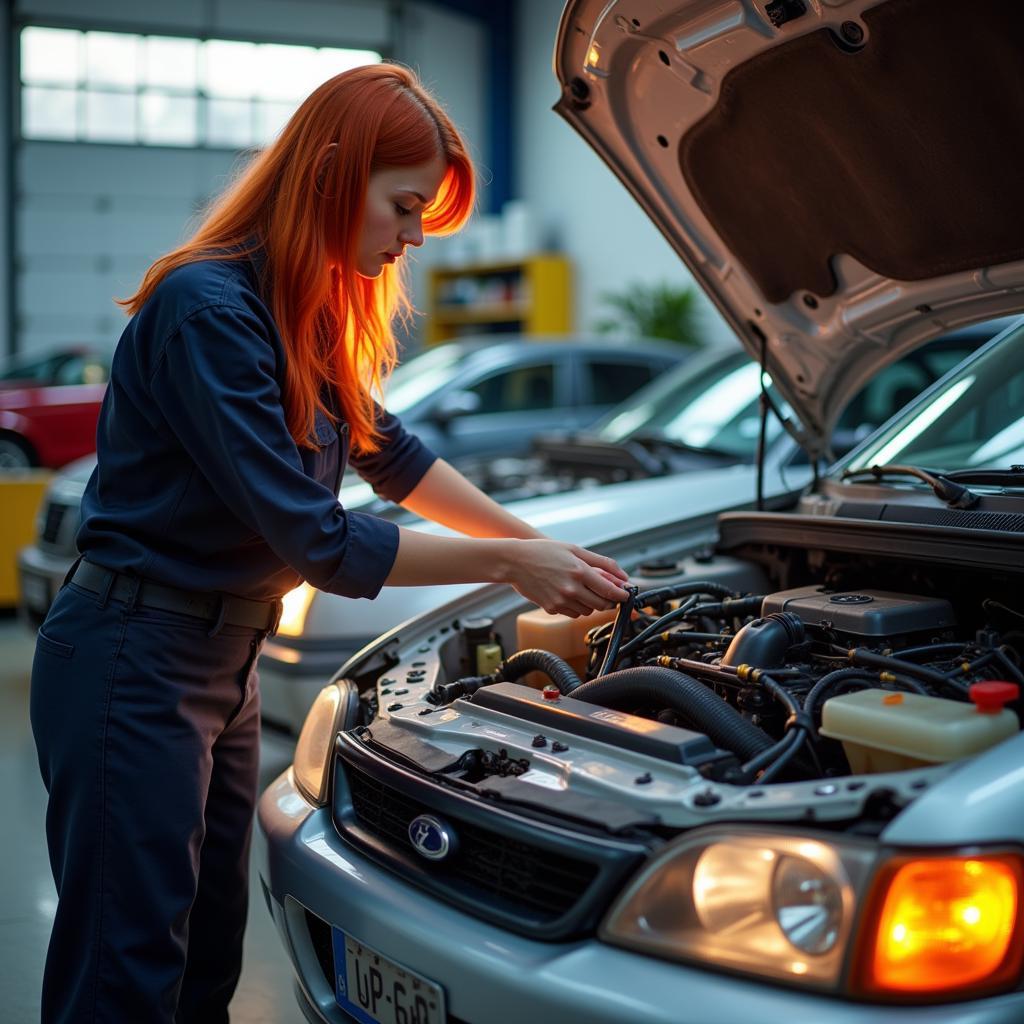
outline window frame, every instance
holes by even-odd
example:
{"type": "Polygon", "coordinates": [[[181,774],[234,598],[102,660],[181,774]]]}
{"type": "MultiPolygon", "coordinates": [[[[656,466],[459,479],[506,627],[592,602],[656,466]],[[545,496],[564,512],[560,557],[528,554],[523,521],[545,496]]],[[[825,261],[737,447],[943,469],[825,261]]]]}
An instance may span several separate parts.
{"type": "Polygon", "coordinates": [[[27,15],[13,22],[11,44],[11,83],[15,98],[12,108],[12,141],[15,145],[36,143],[64,145],[110,146],[180,151],[239,152],[259,151],[274,138],[258,138],[262,108],[288,101],[251,94],[247,97],[231,96],[208,92],[201,74],[202,47],[209,42],[237,42],[257,45],[290,46],[323,50],[347,49],[378,54],[381,62],[387,61],[393,53],[394,17],[389,15],[388,39],[377,45],[333,42],[328,45],[321,40],[275,37],[258,33],[244,35],[230,32],[190,32],[174,27],[135,26],[129,22],[119,23],[116,27],[70,19],[51,19],[27,15]],[[85,34],[91,32],[132,36],[144,40],[150,37],[187,40],[198,44],[196,85],[193,89],[171,86],[153,86],[146,83],[142,54],[134,88],[121,88],[111,85],[90,85],[82,73],[74,84],[60,83],[47,84],[25,81],[22,64],[22,33],[31,28],[67,30],[81,33],[80,46],[84,46],[85,34]],[[154,93],[168,97],[194,99],[195,142],[178,143],[164,140],[150,143],[143,136],[142,104],[144,96],[154,93]],[[54,137],[25,134],[23,98],[26,89],[53,89],[75,92],[74,136],[54,137]],[[132,97],[135,122],[133,140],[91,139],[86,136],[86,104],[88,94],[93,92],[132,97]],[[249,104],[251,141],[247,144],[208,141],[207,102],[231,99],[249,104]]]}
{"type": "Polygon", "coordinates": [[[511,409],[491,410],[483,407],[473,416],[498,415],[523,415],[531,413],[545,412],[561,407],[560,396],[563,392],[562,381],[565,375],[564,362],[554,357],[538,355],[536,359],[508,365],[494,367],[474,379],[463,384],[461,389],[479,394],[478,389],[496,378],[548,367],[551,371],[552,405],[525,409],[511,409]]]}

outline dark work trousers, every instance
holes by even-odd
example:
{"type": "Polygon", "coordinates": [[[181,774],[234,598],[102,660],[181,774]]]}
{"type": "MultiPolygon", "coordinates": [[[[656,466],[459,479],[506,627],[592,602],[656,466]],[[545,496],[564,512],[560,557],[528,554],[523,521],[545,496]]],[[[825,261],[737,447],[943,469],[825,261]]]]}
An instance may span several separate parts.
{"type": "Polygon", "coordinates": [[[108,601],[71,583],[61,589],[38,635],[31,685],[31,719],[43,779],[49,794],[46,821],[49,856],[59,898],[43,980],[42,1022],[125,1024],[228,1021],[227,1006],[238,980],[247,909],[249,848],[257,785],[259,730],[258,681],[254,667],[265,633],[228,624],[210,636],[211,624],[199,618],[108,601]]]}

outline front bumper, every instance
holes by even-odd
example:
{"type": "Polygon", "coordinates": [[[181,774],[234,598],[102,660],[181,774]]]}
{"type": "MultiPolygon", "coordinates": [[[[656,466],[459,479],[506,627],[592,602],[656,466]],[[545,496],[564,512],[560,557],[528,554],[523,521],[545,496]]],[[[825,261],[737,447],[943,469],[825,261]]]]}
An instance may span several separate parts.
{"type": "Polygon", "coordinates": [[[970,1003],[915,1008],[867,1006],[772,986],[639,955],[592,940],[549,943],[524,938],[471,917],[413,887],[353,849],[337,835],[328,809],[313,809],[295,787],[290,769],[268,788],[259,803],[255,853],[267,903],[296,971],[307,1017],[335,1024],[349,1021],[335,1002],[329,955],[324,953],[323,936],[335,925],[404,966],[440,984],[445,990],[450,1023],[489,1024],[559,1021],[593,1024],[721,1024],[755,1019],[760,1024],[790,1024],[797,1018],[824,1024],[902,1024],[1017,1024],[1024,1019],[1024,993],[970,1003]]]}

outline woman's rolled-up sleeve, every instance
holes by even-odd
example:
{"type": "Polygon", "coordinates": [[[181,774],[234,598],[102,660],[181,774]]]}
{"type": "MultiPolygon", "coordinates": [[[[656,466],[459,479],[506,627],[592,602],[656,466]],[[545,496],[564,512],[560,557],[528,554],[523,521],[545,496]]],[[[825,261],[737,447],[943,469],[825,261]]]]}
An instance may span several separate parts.
{"type": "Polygon", "coordinates": [[[277,358],[262,320],[245,309],[218,304],[188,316],[168,339],[150,379],[152,396],[168,425],[225,505],[247,526],[262,537],[279,558],[319,589],[352,597],[376,597],[392,567],[398,548],[398,527],[366,513],[345,511],[332,491],[304,473],[299,452],[287,428],[275,371],[277,358]]]}
{"type": "Polygon", "coordinates": [[[396,416],[377,406],[377,431],[382,439],[378,451],[371,453],[353,453],[350,458],[352,465],[365,480],[370,483],[377,494],[389,501],[399,503],[413,490],[438,456],[412,434],[407,431],[396,416]]]}

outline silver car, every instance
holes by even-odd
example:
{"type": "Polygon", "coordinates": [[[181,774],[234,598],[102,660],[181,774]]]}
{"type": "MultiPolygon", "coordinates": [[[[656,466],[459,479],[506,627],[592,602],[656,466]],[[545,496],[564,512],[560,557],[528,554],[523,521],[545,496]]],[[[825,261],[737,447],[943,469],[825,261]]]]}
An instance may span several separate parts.
{"type": "MultiPolygon", "coordinates": [[[[310,709],[291,767],[260,800],[257,854],[267,902],[297,973],[299,998],[309,1020],[515,1024],[522,1021],[769,1022],[1008,1024],[1024,1019],[1024,744],[1020,731],[1024,649],[1024,324],[1005,331],[867,439],[784,508],[727,512],[714,520],[703,497],[715,474],[657,480],[676,515],[654,524],[638,503],[636,529],[602,546],[631,572],[638,594],[612,622],[548,617],[505,588],[473,589],[390,631],[343,666],[310,709]]],[[[843,402],[884,366],[951,327],[1022,310],[1024,245],[1019,236],[1017,166],[1004,151],[1006,133],[978,131],[979,117],[1013,125],[1023,114],[1017,7],[993,4],[969,17],[945,0],[711,5],[573,0],[564,12],[554,63],[564,94],[557,108],[595,147],[665,233],[789,404],[792,428],[815,469],[843,402]]]]}

